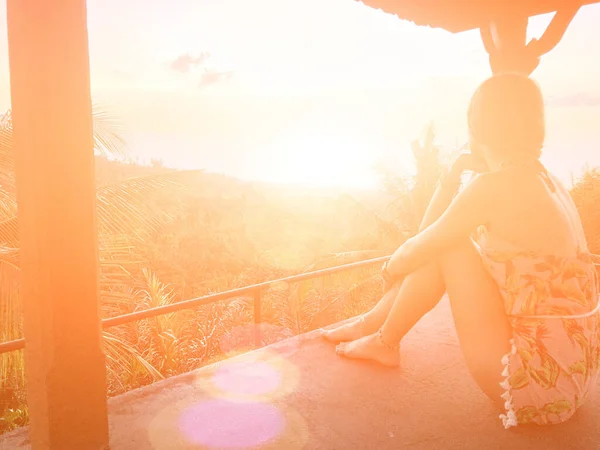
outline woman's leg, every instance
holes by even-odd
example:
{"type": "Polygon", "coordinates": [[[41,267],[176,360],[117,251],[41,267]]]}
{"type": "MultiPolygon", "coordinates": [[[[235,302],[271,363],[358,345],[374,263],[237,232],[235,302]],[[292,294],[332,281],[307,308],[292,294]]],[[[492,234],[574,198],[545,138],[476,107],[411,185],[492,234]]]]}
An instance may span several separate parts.
{"type": "MultiPolygon", "coordinates": [[[[480,256],[471,242],[467,241],[439,257],[437,267],[450,298],[453,315],[461,347],[468,366],[476,381],[488,396],[496,400],[502,392],[498,383],[502,380],[501,374],[502,368],[501,359],[510,349],[511,328],[504,310],[503,301],[497,286],[483,265],[480,256]]],[[[390,366],[399,365],[399,357],[397,349],[393,348],[418,320],[427,312],[425,307],[418,307],[419,299],[413,296],[413,292],[424,288],[419,284],[428,282],[422,273],[427,269],[420,269],[405,279],[388,317],[381,331],[384,344],[376,333],[352,342],[338,345],[338,353],[351,358],[371,359],[390,366]]]]}
{"type": "Polygon", "coordinates": [[[322,336],[331,341],[336,343],[352,341],[376,332],[385,322],[400,291],[405,290],[404,295],[416,299],[413,303],[415,310],[407,315],[407,321],[414,317],[421,317],[437,304],[445,292],[445,286],[440,272],[436,264],[432,264],[423,268],[411,275],[412,280],[406,288],[404,280],[396,283],[370,311],[350,322],[334,329],[321,331],[322,336]]]}
{"type": "Polygon", "coordinates": [[[497,285],[483,264],[481,257],[471,242],[467,242],[440,258],[440,266],[446,285],[459,342],[467,365],[476,382],[491,399],[500,402],[500,395],[505,391],[498,385],[502,380],[502,357],[510,351],[510,341],[513,336],[513,330],[505,311],[504,302],[497,285]]]}
{"type": "Polygon", "coordinates": [[[326,339],[332,342],[336,343],[354,340],[373,333],[379,329],[385,321],[387,317],[401,286],[401,282],[398,282],[387,291],[376,305],[370,310],[347,323],[330,330],[321,330],[321,335],[326,339]]]}
{"type": "MultiPolygon", "coordinates": [[[[438,304],[446,289],[442,275],[438,265],[434,263],[422,267],[406,277],[400,288],[388,315],[382,323],[383,327],[388,327],[392,321],[396,337],[394,342],[399,342],[402,336],[408,332],[425,314],[438,304]]],[[[360,358],[373,359],[385,365],[396,367],[399,363],[399,354],[398,350],[382,352],[375,355],[363,355],[362,338],[352,342],[338,345],[337,353],[353,358],[360,358]]],[[[377,336],[374,334],[370,334],[367,338],[377,336]]]]}
{"type": "MultiPolygon", "coordinates": [[[[355,340],[375,332],[383,325],[392,307],[404,280],[396,283],[369,312],[342,326],[329,330],[322,330],[321,335],[327,339],[336,343],[355,340]]],[[[436,265],[432,264],[431,266],[424,268],[418,274],[412,274],[413,278],[417,278],[411,284],[408,295],[413,295],[419,309],[424,314],[436,305],[445,291],[441,274],[436,265]]],[[[432,197],[419,228],[420,232],[436,221],[447,208],[453,197],[443,190],[437,189],[432,197]]]]}

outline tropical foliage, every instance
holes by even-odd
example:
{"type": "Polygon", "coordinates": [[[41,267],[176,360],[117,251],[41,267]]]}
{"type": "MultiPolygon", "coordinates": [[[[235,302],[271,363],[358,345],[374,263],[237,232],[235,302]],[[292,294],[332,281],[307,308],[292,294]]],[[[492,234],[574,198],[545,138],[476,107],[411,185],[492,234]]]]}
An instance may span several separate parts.
{"type": "Polygon", "coordinates": [[[595,254],[600,254],[600,208],[597,206],[600,205],[600,169],[596,168],[588,168],[582,177],[576,180],[571,191],[572,197],[579,211],[590,251],[595,254]]]}
{"type": "MultiPolygon", "coordinates": [[[[160,225],[167,222],[170,216],[177,213],[178,203],[169,201],[173,191],[181,190],[183,180],[191,174],[185,172],[173,172],[155,176],[147,176],[98,186],[97,197],[101,278],[102,305],[108,315],[121,303],[126,303],[127,295],[136,285],[133,269],[141,264],[134,251],[137,243],[158,231],[160,225]]],[[[12,145],[12,122],[10,111],[0,117],[0,272],[0,340],[4,342],[22,337],[22,312],[20,296],[20,281],[18,223],[16,212],[14,161],[12,145]]],[[[0,356],[0,429],[25,423],[28,416],[23,408],[24,392],[23,352],[14,352],[0,356]]],[[[94,132],[95,146],[98,157],[122,157],[125,153],[124,143],[117,132],[109,115],[101,111],[95,113],[94,132]]],[[[107,333],[105,337],[109,373],[119,373],[124,362],[135,361],[152,377],[157,378],[161,375],[132,348],[107,333]]]]}
{"type": "Polygon", "coordinates": [[[392,222],[407,235],[414,235],[417,231],[444,167],[448,163],[447,159],[453,157],[455,152],[442,152],[435,142],[435,130],[432,122],[424,130],[422,142],[414,142],[412,146],[414,165],[416,170],[414,176],[399,176],[394,173],[383,171],[383,185],[391,199],[390,205],[392,222]]]}
{"type": "MultiPolygon", "coordinates": [[[[156,163],[149,167],[117,160],[127,153],[112,119],[106,113],[96,112],[94,125],[97,160],[97,206],[99,237],[101,310],[103,317],[109,317],[293,274],[302,271],[384,254],[397,244],[392,230],[376,217],[365,215],[366,208],[358,201],[346,196],[312,194],[299,196],[211,174],[169,170],[156,163]]],[[[109,394],[113,395],[162,378],[187,371],[254,345],[253,307],[251,298],[237,298],[199,308],[140,321],[106,330],[104,334],[109,394]]],[[[374,302],[381,286],[373,270],[361,270],[289,286],[266,293],[262,300],[261,338],[265,344],[357,314],[374,302]]],[[[0,120],[0,322],[0,342],[22,338],[18,221],[16,210],[11,116],[9,111],[0,120]]],[[[0,355],[0,431],[27,424],[22,351],[0,355]]]]}

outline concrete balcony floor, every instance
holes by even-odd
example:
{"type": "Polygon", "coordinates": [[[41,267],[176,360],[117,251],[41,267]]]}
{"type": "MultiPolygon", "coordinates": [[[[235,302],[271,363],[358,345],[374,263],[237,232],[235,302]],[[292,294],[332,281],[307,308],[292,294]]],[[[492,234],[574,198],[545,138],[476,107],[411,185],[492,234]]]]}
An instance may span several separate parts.
{"type": "MultiPolygon", "coordinates": [[[[401,369],[387,369],[364,363],[345,360],[336,356],[332,345],[327,344],[313,332],[115,397],[109,400],[111,450],[246,449],[334,450],[365,449],[596,449],[600,448],[600,391],[596,390],[572,420],[564,424],[548,427],[520,427],[504,430],[496,411],[471,379],[464,364],[453,328],[448,302],[444,301],[423,320],[403,341],[401,369]]],[[[0,449],[28,449],[27,430],[23,429],[5,436],[0,441],[0,449]]]]}

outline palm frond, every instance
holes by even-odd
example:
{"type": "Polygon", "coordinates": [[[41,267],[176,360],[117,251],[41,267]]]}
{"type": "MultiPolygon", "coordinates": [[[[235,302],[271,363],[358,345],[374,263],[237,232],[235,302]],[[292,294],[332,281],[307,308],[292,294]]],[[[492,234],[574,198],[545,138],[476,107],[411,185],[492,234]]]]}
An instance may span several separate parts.
{"type": "Polygon", "coordinates": [[[124,136],[124,130],[117,119],[106,111],[95,106],[93,113],[93,124],[94,144],[95,152],[106,157],[124,158],[130,155],[129,154],[124,136]]]}
{"type": "Polygon", "coordinates": [[[16,214],[13,214],[13,216],[8,218],[4,218],[0,223],[0,245],[7,247],[16,248],[19,246],[19,237],[18,220],[16,214]]]}
{"type": "MultiPolygon", "coordinates": [[[[95,152],[100,155],[116,158],[123,158],[128,156],[128,152],[125,140],[122,136],[123,130],[118,124],[117,120],[104,110],[95,108],[93,112],[93,132],[95,152]]],[[[14,169],[13,129],[12,114],[11,110],[9,110],[0,116],[0,187],[10,193],[15,193],[14,169]]]]}
{"type": "Polygon", "coordinates": [[[10,110],[0,116],[0,185],[3,190],[14,192],[15,183],[14,178],[14,165],[12,145],[13,138],[12,119],[11,111],[10,110]]]}
{"type": "Polygon", "coordinates": [[[277,324],[290,331],[296,335],[304,333],[310,330],[312,322],[319,313],[320,307],[320,302],[318,298],[318,294],[315,290],[313,284],[313,280],[298,283],[291,288],[289,292],[279,296],[274,305],[276,312],[277,324]]]}
{"type": "Polygon", "coordinates": [[[13,195],[6,191],[0,186],[0,222],[9,219],[13,217],[17,214],[17,206],[16,201],[13,195]]]}
{"type": "MultiPolygon", "coordinates": [[[[174,217],[180,210],[181,205],[174,194],[187,192],[187,182],[203,171],[197,170],[175,171],[162,174],[139,177],[117,182],[102,186],[97,189],[97,207],[99,235],[112,235],[127,239],[130,249],[135,239],[143,239],[174,217]]],[[[18,248],[19,244],[19,229],[18,218],[15,216],[0,222],[0,245],[18,248]]]]}
{"type": "MultiPolygon", "coordinates": [[[[20,297],[20,279],[21,273],[18,267],[11,262],[12,254],[12,249],[3,249],[0,259],[0,342],[4,342],[22,338],[22,326],[23,318],[20,297]]],[[[22,389],[24,385],[24,368],[23,351],[0,354],[0,392],[6,389],[22,389]]]]}
{"type": "Polygon", "coordinates": [[[104,331],[103,336],[104,350],[107,362],[107,371],[109,375],[109,382],[115,382],[124,388],[122,379],[128,376],[134,379],[135,375],[135,371],[131,364],[136,363],[155,381],[159,380],[164,378],[161,373],[136,350],[114,334],[104,331]]]}
{"type": "Polygon", "coordinates": [[[134,178],[99,187],[97,191],[97,206],[99,233],[106,234],[126,235],[144,239],[148,234],[157,230],[159,226],[171,220],[180,210],[181,204],[176,199],[175,192],[185,192],[187,180],[201,172],[196,170],[190,171],[177,171],[160,174],[134,178]]]}
{"type": "Polygon", "coordinates": [[[20,251],[18,248],[4,247],[0,247],[0,263],[11,267],[15,270],[20,271],[20,251]]]}

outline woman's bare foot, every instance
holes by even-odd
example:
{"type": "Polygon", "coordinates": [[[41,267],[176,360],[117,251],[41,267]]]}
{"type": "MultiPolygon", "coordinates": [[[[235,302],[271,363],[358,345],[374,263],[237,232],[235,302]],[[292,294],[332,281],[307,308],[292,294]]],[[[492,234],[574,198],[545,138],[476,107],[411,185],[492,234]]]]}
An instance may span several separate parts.
{"type": "Polygon", "coordinates": [[[398,367],[400,363],[399,349],[393,349],[387,346],[382,342],[377,334],[372,334],[354,341],[340,344],[335,348],[338,355],[347,357],[353,359],[361,359],[372,360],[389,367],[398,367]]]}
{"type": "Polygon", "coordinates": [[[354,320],[331,330],[321,330],[321,336],[334,343],[347,342],[353,341],[365,336],[373,332],[373,330],[370,330],[363,315],[354,320]]]}

